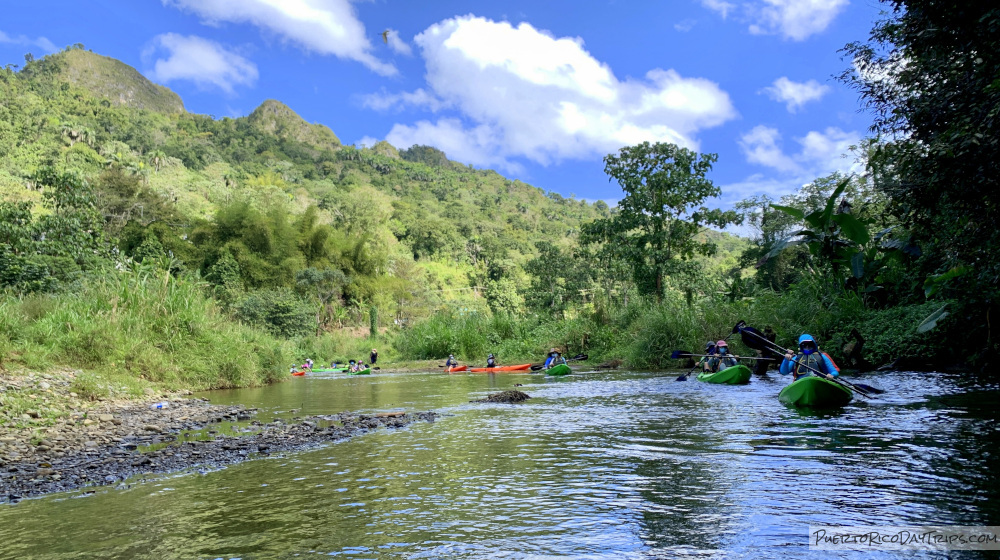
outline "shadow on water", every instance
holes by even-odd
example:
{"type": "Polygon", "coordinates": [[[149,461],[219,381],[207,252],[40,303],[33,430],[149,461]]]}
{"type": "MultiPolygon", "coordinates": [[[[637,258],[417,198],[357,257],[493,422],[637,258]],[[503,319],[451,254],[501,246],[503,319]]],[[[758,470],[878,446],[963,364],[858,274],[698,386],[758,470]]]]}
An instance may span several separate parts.
{"type": "MultiPolygon", "coordinates": [[[[383,374],[365,378],[330,375],[295,380],[271,387],[212,392],[212,401],[259,407],[263,417],[337,413],[342,411],[435,410],[444,414],[435,424],[413,424],[399,431],[380,431],[309,451],[245,463],[218,471],[162,477],[124,489],[102,488],[92,495],[57,495],[0,508],[0,558],[277,558],[320,555],[347,558],[516,558],[539,557],[631,558],[692,557],[729,558],[827,558],[827,553],[806,547],[809,524],[947,524],[1000,525],[996,450],[1000,441],[996,387],[948,375],[890,374],[876,379],[889,393],[833,411],[799,411],[776,401],[783,379],[755,378],[749,386],[733,387],[674,381],[680,372],[611,372],[552,377],[540,375],[383,374]],[[518,406],[467,402],[516,385],[534,398],[518,406]]],[[[844,558],[896,557],[888,553],[844,552],[844,558]]],[[[928,552],[920,557],[985,557],[928,552]]]]}

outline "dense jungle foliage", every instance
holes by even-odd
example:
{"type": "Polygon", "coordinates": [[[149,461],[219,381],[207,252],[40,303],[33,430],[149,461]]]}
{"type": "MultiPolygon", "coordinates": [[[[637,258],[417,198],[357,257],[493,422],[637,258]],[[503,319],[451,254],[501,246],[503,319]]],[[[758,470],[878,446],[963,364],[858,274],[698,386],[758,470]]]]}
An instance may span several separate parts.
{"type": "Polygon", "coordinates": [[[488,351],[510,360],[537,357],[550,345],[643,367],[675,367],[668,354],[724,336],[738,319],[773,328],[786,346],[801,332],[812,332],[835,358],[861,370],[902,358],[912,367],[991,363],[997,350],[990,329],[998,287],[996,184],[1000,9],[925,1],[895,1],[867,43],[852,43],[844,51],[855,65],[842,76],[877,114],[872,135],[854,154],[867,167],[864,175],[819,177],[791,196],[749,198],[727,212],[705,206],[721,192],[710,180],[715,157],[667,144],[630,145],[605,158],[607,173],[624,191],[617,208],[566,197],[451,161],[435,147],[344,146],[330,128],[305,122],[286,106],[269,100],[245,118],[220,118],[186,113],[180,98],[119,62],[89,52],[79,45],[0,73],[0,365],[73,364],[133,378],[206,387],[267,382],[290,360],[358,357],[378,339],[384,360],[440,359],[451,353],[478,363],[488,351]],[[227,339],[257,346],[255,362],[244,364],[226,348],[227,339]],[[752,232],[749,241],[709,229],[735,223],[752,232]],[[132,334],[161,353],[126,344],[132,334]],[[184,310],[184,318],[163,318],[172,309],[184,310]],[[202,372],[195,382],[184,371],[202,372]]]}

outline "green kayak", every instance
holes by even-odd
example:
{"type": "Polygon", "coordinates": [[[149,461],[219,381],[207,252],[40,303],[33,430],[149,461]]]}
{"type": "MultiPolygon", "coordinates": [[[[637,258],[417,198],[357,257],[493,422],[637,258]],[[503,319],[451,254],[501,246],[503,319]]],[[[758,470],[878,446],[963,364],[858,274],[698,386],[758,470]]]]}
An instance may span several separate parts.
{"type": "Polygon", "coordinates": [[[854,394],[848,387],[821,377],[811,375],[802,377],[783,388],[779,394],[779,400],[784,403],[798,407],[825,408],[844,406],[852,400],[854,394]]]}
{"type": "Polygon", "coordinates": [[[551,367],[544,371],[548,375],[558,376],[565,375],[571,373],[570,367],[566,364],[558,364],[551,367]]]}
{"type": "Polygon", "coordinates": [[[347,372],[348,375],[367,375],[371,374],[371,368],[367,368],[367,369],[356,372],[347,372]]]}
{"type": "Polygon", "coordinates": [[[713,373],[707,372],[703,372],[698,375],[698,380],[705,382],[719,384],[745,384],[749,383],[751,376],[751,370],[745,365],[739,364],[713,373]]]}
{"type": "Polygon", "coordinates": [[[311,373],[342,373],[348,371],[348,368],[327,368],[325,369],[315,369],[311,370],[311,373]]]}

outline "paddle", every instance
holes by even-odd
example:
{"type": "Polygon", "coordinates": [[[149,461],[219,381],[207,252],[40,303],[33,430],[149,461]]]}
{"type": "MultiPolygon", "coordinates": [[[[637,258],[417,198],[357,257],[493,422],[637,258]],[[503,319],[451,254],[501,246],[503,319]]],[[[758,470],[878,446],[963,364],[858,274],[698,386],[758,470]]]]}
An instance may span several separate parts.
{"type": "MultiPolygon", "coordinates": [[[[671,355],[671,359],[681,359],[697,357],[713,357],[710,355],[700,355],[685,351],[679,350],[675,350],[671,355]]],[[[771,361],[775,359],[769,358],[742,356],[738,357],[731,355],[727,356],[738,359],[771,361]]]]}
{"type": "Polygon", "coordinates": [[[700,359],[693,368],[689,371],[676,378],[675,381],[686,381],[689,376],[703,363],[700,359]]]}
{"type": "MultiPolygon", "coordinates": [[[[564,359],[566,362],[573,361],[586,360],[590,357],[586,354],[579,354],[573,357],[564,359]]],[[[532,364],[530,368],[532,372],[533,371],[538,371],[544,368],[544,363],[540,364],[532,364]]]]}
{"type": "MultiPolygon", "coordinates": [[[[783,354],[793,353],[789,350],[784,348],[769,340],[758,331],[752,327],[748,327],[744,321],[739,321],[733,328],[733,333],[739,333],[744,344],[751,348],[762,351],[766,350],[777,351],[783,354]]],[[[873,398],[867,393],[877,394],[881,394],[886,391],[864,384],[857,384],[846,381],[820,371],[806,364],[798,364],[827,379],[855,390],[860,394],[868,398],[873,398]]]]}

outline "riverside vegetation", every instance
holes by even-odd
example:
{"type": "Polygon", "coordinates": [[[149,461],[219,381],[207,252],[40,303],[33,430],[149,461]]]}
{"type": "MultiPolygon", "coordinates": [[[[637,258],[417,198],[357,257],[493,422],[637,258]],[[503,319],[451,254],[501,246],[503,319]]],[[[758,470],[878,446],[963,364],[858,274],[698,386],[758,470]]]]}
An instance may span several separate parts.
{"type": "MultiPolygon", "coordinates": [[[[618,208],[569,198],[451,161],[435,147],[346,146],[323,125],[309,124],[280,102],[267,101],[247,117],[221,119],[187,113],[177,95],[144,79],[135,69],[77,46],[0,72],[0,364],[6,381],[54,368],[71,368],[73,393],[83,400],[142,397],[151,392],[265,384],[285,377],[288,364],[309,357],[321,361],[365,357],[376,337],[382,363],[442,359],[451,352],[476,363],[489,351],[508,361],[534,359],[551,346],[647,368],[670,367],[672,349],[697,347],[726,333],[737,319],[773,327],[782,341],[810,331],[838,361],[845,345],[863,339],[865,359],[877,365],[906,357],[937,368],[951,363],[986,369],[997,353],[990,329],[997,293],[996,163],[1000,142],[991,129],[999,90],[993,86],[1000,53],[986,20],[1000,21],[995,8],[967,8],[954,13],[936,4],[899,1],[869,40],[845,48],[864,71],[843,76],[877,112],[873,136],[854,151],[866,175],[821,177],[780,201],[757,196],[724,213],[704,205],[721,193],[708,176],[716,157],[665,144],[633,145],[605,158],[607,173],[624,191],[618,208]],[[749,241],[708,229],[740,222],[753,233],[749,241]],[[967,53],[974,64],[957,63],[954,53],[967,53]]],[[[3,424],[36,426],[70,413],[10,380],[0,398],[3,424]]]]}

